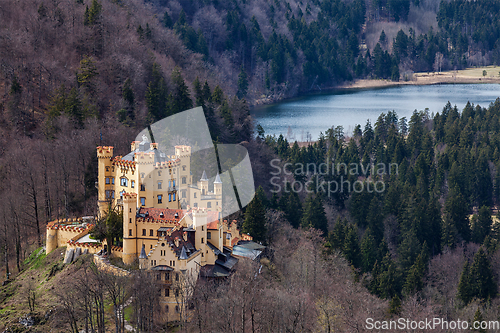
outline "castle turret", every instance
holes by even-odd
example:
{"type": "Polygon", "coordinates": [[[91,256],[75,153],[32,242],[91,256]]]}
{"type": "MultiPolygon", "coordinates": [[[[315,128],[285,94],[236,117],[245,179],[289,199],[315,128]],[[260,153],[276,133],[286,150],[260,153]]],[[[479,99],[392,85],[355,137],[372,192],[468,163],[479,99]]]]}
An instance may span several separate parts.
{"type": "Polygon", "coordinates": [[[137,194],[133,193],[124,193],[123,196],[123,252],[122,259],[125,264],[130,264],[134,261],[137,256],[137,229],[136,224],[137,194]]]}
{"type": "MultiPolygon", "coordinates": [[[[192,214],[193,218],[193,227],[196,231],[195,235],[195,249],[201,249],[202,253],[206,253],[207,231],[207,213],[206,209],[200,208],[193,208],[192,214]]],[[[206,255],[202,260],[202,265],[206,259],[206,255]]]]}
{"type": "Polygon", "coordinates": [[[112,172],[111,160],[113,157],[113,147],[109,146],[97,146],[98,168],[98,203],[99,213],[101,217],[105,215],[108,209],[109,200],[114,197],[114,177],[112,182],[111,180],[114,176],[112,172]]]}
{"type": "Polygon", "coordinates": [[[199,183],[200,184],[199,187],[200,187],[202,191],[202,195],[204,195],[208,193],[208,179],[205,170],[204,170],[200,180],[199,183]]]}
{"type": "Polygon", "coordinates": [[[222,182],[219,173],[217,173],[214,183],[214,193],[219,201],[219,203],[222,197],[222,182]]]}
{"type": "Polygon", "coordinates": [[[55,227],[48,227],[46,233],[46,252],[47,254],[51,252],[55,249],[56,249],[58,245],[57,242],[57,229],[56,231],[55,227]]]}
{"type": "Polygon", "coordinates": [[[145,246],[146,245],[142,244],[141,252],[139,258],[139,269],[146,269],[148,268],[147,265],[148,264],[147,260],[147,256],[145,250],[145,246]]]}

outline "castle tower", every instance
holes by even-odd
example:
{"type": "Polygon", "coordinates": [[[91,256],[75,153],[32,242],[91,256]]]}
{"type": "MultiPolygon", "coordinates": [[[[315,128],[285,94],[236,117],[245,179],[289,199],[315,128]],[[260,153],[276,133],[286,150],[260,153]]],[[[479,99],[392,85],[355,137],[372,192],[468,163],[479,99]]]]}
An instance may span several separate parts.
{"type": "Polygon", "coordinates": [[[100,218],[107,213],[109,201],[114,194],[114,186],[110,181],[106,182],[106,178],[110,179],[114,176],[112,172],[111,160],[113,157],[113,146],[97,146],[98,168],[98,205],[100,218]]]}
{"type": "Polygon", "coordinates": [[[49,228],[47,228],[46,239],[46,252],[47,254],[51,252],[55,249],[56,249],[58,245],[57,242],[57,231],[54,226],[49,228]]]}
{"type": "Polygon", "coordinates": [[[200,180],[199,182],[200,184],[199,188],[200,187],[202,191],[202,195],[204,195],[208,193],[208,179],[205,170],[204,170],[200,180]]]}
{"type": "MultiPolygon", "coordinates": [[[[206,209],[201,208],[197,209],[198,208],[193,208],[192,212],[193,220],[193,227],[196,231],[195,235],[195,249],[201,249],[202,253],[206,253],[207,231],[207,213],[206,209]]],[[[201,263],[203,266],[206,262],[206,255],[201,259],[201,263]]]]}
{"type": "Polygon", "coordinates": [[[123,252],[122,259],[125,264],[130,264],[134,261],[137,256],[137,229],[136,224],[137,194],[133,193],[124,193],[123,198],[123,252]]]}
{"type": "Polygon", "coordinates": [[[219,201],[219,203],[222,198],[222,184],[219,173],[218,172],[214,181],[214,193],[219,201]]]}
{"type": "Polygon", "coordinates": [[[139,258],[139,269],[147,269],[148,267],[147,256],[145,250],[145,246],[146,245],[142,244],[141,252],[139,258]]]}

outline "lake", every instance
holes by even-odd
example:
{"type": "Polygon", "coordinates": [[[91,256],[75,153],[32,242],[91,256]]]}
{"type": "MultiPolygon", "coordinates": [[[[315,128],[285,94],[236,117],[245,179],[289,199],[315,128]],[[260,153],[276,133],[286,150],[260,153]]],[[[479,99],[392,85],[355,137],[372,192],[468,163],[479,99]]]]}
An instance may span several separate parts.
{"type": "Polygon", "coordinates": [[[354,90],[342,90],[321,94],[310,95],[297,99],[284,101],[273,105],[254,108],[252,114],[265,130],[266,134],[277,135],[282,134],[293,140],[306,141],[308,132],[313,140],[317,139],[320,132],[324,132],[333,126],[343,126],[346,134],[352,133],[355,125],[360,123],[363,128],[368,118],[373,125],[380,114],[392,110],[396,111],[399,118],[405,117],[409,120],[414,110],[423,110],[428,107],[430,113],[440,112],[448,101],[462,110],[468,101],[486,107],[498,97],[500,97],[500,84],[440,84],[438,85],[408,85],[385,88],[354,90]]]}

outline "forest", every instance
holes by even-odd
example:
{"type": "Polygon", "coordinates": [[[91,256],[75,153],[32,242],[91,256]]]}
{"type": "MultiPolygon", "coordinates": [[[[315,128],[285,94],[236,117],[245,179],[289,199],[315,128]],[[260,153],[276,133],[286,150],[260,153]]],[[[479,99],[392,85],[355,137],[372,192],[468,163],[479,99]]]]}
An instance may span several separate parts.
{"type": "Polygon", "coordinates": [[[158,318],[154,283],[139,275],[124,281],[99,274],[85,257],[67,267],[60,266],[56,254],[33,259],[33,253],[43,245],[46,222],[59,218],[96,214],[96,145],[114,145],[116,154],[126,154],[135,135],[150,123],[195,106],[203,106],[214,143],[242,143],[250,153],[257,193],[246,209],[235,216],[244,231],[268,246],[269,253],[260,263],[241,262],[241,269],[223,285],[203,284],[192,300],[196,320],[179,324],[184,331],[365,331],[365,318],[431,317],[496,320],[499,316],[498,280],[500,276],[499,228],[500,172],[500,99],[488,106],[446,104],[437,115],[417,109],[409,120],[389,111],[381,115],[375,123],[360,124],[350,136],[334,124],[325,124],[325,133],[306,146],[268,135],[250,117],[250,107],[361,78],[408,79],[405,73],[463,68],[477,65],[498,64],[500,58],[498,1],[365,0],[242,1],[88,0],[3,2],[0,7],[0,192],[0,275],[18,280],[3,289],[0,298],[0,327],[18,320],[16,316],[26,308],[43,316],[53,310],[60,316],[46,315],[45,324],[65,333],[90,324],[97,332],[115,326],[117,317],[105,312],[102,304],[113,304],[126,294],[144,302],[131,304],[130,321],[148,332],[167,330],[158,318]],[[376,166],[364,174],[280,174],[280,183],[301,184],[304,189],[317,181],[336,182],[384,182],[384,192],[323,192],[312,187],[299,193],[285,186],[277,193],[272,185],[272,161],[277,161],[281,169],[300,164],[340,163],[376,166]],[[35,292],[28,274],[53,287],[35,292]],[[416,14],[426,12],[433,16],[430,24],[415,19],[416,14]],[[73,290],[70,281],[78,278],[88,282],[73,290]],[[397,164],[397,173],[376,172],[397,164]],[[73,321],[55,320],[64,314],[73,321]],[[76,297],[88,303],[71,302],[76,297]]]}

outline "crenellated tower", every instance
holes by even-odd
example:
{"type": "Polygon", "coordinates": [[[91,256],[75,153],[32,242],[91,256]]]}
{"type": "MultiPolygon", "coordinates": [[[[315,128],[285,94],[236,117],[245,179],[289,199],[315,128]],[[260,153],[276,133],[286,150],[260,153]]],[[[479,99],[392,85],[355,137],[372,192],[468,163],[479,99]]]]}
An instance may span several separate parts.
{"type": "MultiPolygon", "coordinates": [[[[108,209],[109,201],[114,198],[114,186],[110,180],[114,172],[111,161],[113,157],[113,146],[97,146],[98,168],[98,203],[99,213],[100,217],[105,216],[108,209]]],[[[114,177],[113,182],[114,184],[114,177]]]]}

